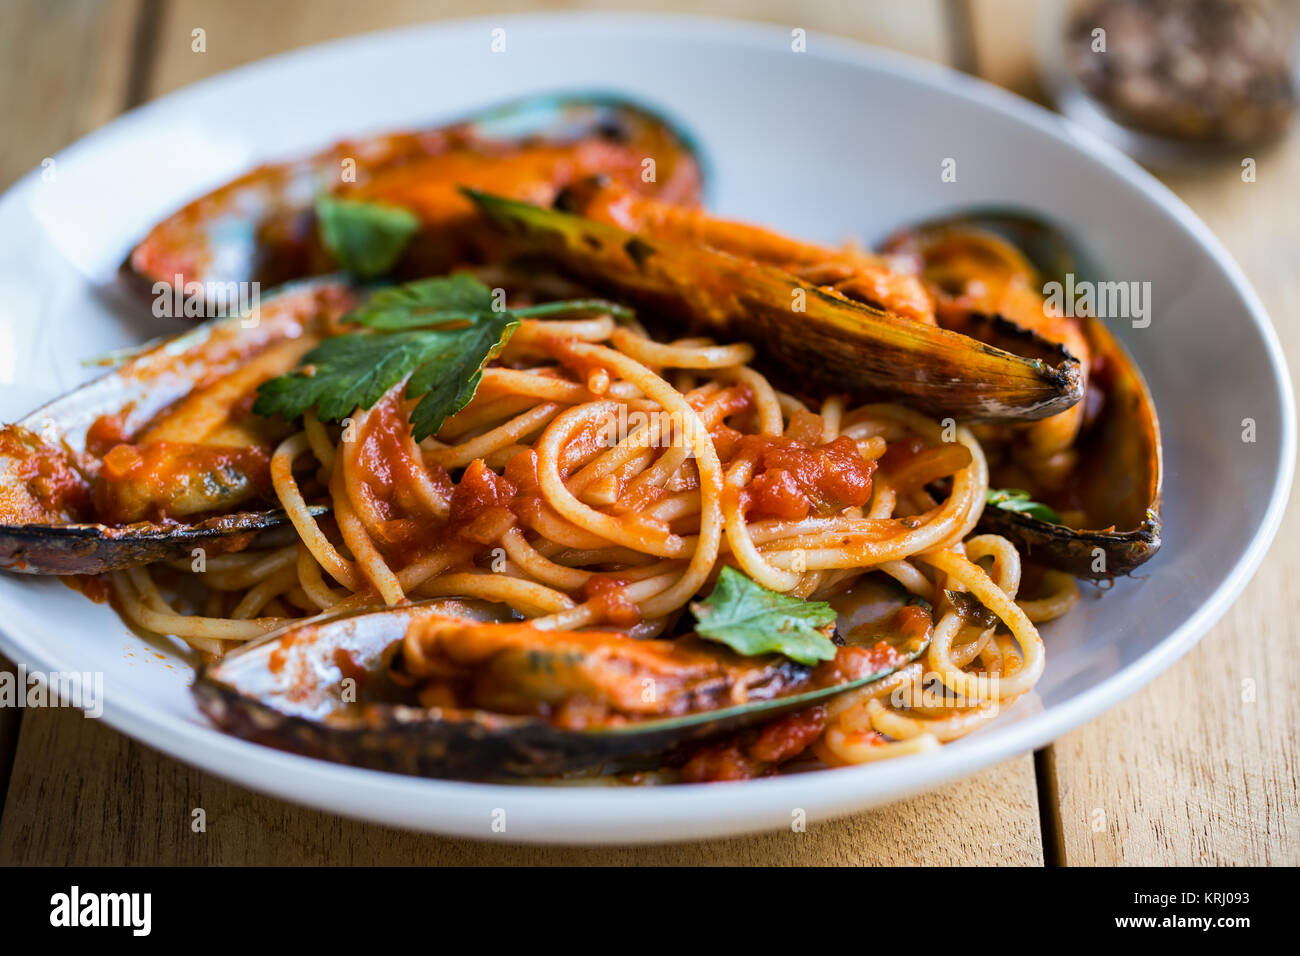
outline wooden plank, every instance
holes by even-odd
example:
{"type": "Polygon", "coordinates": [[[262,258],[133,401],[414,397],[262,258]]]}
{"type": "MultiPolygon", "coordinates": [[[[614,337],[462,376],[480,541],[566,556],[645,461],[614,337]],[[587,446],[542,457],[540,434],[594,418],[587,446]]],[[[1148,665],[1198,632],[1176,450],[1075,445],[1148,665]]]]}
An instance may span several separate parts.
{"type": "Polygon", "coordinates": [[[0,189],[8,185],[62,147],[118,114],[126,105],[134,32],[140,3],[135,0],[106,4],[91,0],[11,0],[4,8],[4,28],[0,33],[0,114],[5,117],[5,135],[0,138],[0,189]]]}
{"type": "Polygon", "coordinates": [[[1039,77],[1035,46],[1038,35],[1039,19],[1045,15],[1045,4],[1038,0],[949,0],[953,4],[962,8],[972,36],[974,67],[972,72],[984,79],[1040,102],[1045,102],[1045,91],[1039,77]]]}
{"type": "MultiPolygon", "coordinates": [[[[480,0],[446,0],[433,6],[425,0],[391,0],[363,3],[352,0],[281,0],[271,4],[260,0],[228,0],[218,5],[202,0],[178,0],[167,4],[160,31],[157,68],[149,88],[152,95],[161,94],[224,69],[293,48],[357,33],[442,19],[526,13],[552,9],[581,10],[643,11],[646,5],[636,0],[572,0],[563,3],[540,0],[503,0],[486,10],[480,0]],[[206,53],[194,53],[192,38],[194,29],[204,29],[206,53]]],[[[677,12],[758,20],[850,37],[938,61],[948,60],[944,0],[910,0],[906,4],[802,3],[797,0],[662,0],[654,6],[659,13],[677,12]]]]}
{"type": "Polygon", "coordinates": [[[437,837],[352,821],[261,796],[171,760],[72,710],[44,710],[27,713],[9,797],[0,830],[0,864],[186,864],[611,865],[867,865],[1042,864],[1033,773],[1030,758],[1020,758],[925,796],[840,821],[813,825],[804,833],[787,832],[676,845],[641,847],[549,847],[508,845],[437,837]],[[196,807],[205,810],[206,832],[194,833],[191,824],[196,807]]]}
{"type": "MultiPolygon", "coordinates": [[[[1293,502],[1264,566],[1238,602],[1187,658],[1126,703],[1059,741],[1047,753],[1048,798],[1056,801],[1056,819],[1050,823],[1062,844],[1048,848],[1069,865],[1296,864],[1300,859],[1300,760],[1294,730],[1300,723],[1300,648],[1293,625],[1300,602],[1293,580],[1300,565],[1300,508],[1293,502]]],[[[1236,257],[1272,315],[1286,354],[1300,355],[1300,327],[1288,318],[1300,310],[1300,279],[1294,268],[1294,250],[1300,238],[1300,217],[1294,201],[1294,184],[1300,173],[1300,143],[1291,142],[1258,158],[1256,182],[1245,182],[1236,163],[1195,173],[1163,174],[1162,178],[1206,221],[1236,257]]],[[[1031,14],[1008,14],[1022,0],[971,0],[978,62],[985,77],[1032,94],[1032,32],[1005,28],[1031,14]]]]}
{"type": "MultiPolygon", "coordinates": [[[[1043,863],[1033,765],[1026,756],[929,795],[839,822],[814,826],[804,834],[784,833],[654,848],[538,848],[448,840],[352,822],[257,795],[163,757],[93,721],[67,711],[32,711],[24,721],[8,803],[0,827],[0,863],[597,863],[910,864],[1043,863]],[[209,825],[205,835],[190,831],[190,812],[204,807],[209,825]]],[[[266,3],[232,0],[219,6],[182,0],[160,6],[150,76],[140,85],[151,97],[246,61],[286,49],[355,32],[426,20],[431,10],[424,2],[355,3],[348,0],[266,3]],[[194,29],[204,29],[205,53],[191,49],[194,29]]],[[[763,2],[672,0],[667,9],[756,18],[851,36],[940,61],[949,56],[941,0],[884,6],[821,5],[809,10],[793,0],[767,0],[763,2]]],[[[479,14],[478,2],[457,0],[439,5],[436,12],[447,16],[479,14]]],[[[499,12],[530,11],[550,3],[508,3],[499,12]]],[[[639,3],[576,3],[568,7],[638,8],[639,3]]]]}

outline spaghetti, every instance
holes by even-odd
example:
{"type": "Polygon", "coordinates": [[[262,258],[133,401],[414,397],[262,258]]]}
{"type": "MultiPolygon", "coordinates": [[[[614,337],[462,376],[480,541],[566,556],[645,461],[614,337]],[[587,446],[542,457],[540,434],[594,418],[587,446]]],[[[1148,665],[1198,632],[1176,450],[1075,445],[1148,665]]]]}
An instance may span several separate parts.
{"type": "MultiPolygon", "coordinates": [[[[484,373],[472,400],[422,443],[412,439],[402,384],[342,424],[325,424],[308,412],[300,430],[280,441],[269,461],[273,492],[296,530],[296,541],[208,558],[202,568],[184,560],[112,573],[112,591],[121,614],[142,630],[178,636],[210,657],[307,615],[454,595],[501,604],[540,630],[617,629],[639,640],[671,635],[685,607],[731,565],[763,588],[848,609],[869,581],[888,580],[912,602],[897,609],[888,626],[930,632],[927,653],[887,677],[804,714],[800,743],[828,765],[854,764],[928,749],[972,731],[1032,688],[1044,669],[1044,648],[1035,624],[1065,614],[1079,597],[1073,577],[1048,571],[1034,599],[1021,597],[1022,561],[1015,547],[1001,536],[973,533],[987,500],[988,470],[980,443],[968,427],[944,426],[898,404],[849,405],[844,395],[810,404],[777,388],[753,365],[754,347],[690,338],[659,342],[634,321],[618,322],[608,314],[525,320],[484,373]],[[308,505],[319,500],[331,505],[325,517],[308,505]],[[187,599],[200,614],[178,610],[187,599]]],[[[686,764],[688,780],[761,772],[764,762],[731,743],[686,764]]]]}

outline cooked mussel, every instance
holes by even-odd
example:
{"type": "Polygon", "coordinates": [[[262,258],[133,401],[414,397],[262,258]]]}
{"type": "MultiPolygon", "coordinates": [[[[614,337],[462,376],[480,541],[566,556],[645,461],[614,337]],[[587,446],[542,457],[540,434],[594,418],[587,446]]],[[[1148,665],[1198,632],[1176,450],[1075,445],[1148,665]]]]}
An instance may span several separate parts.
{"type": "Polygon", "coordinates": [[[500,236],[484,227],[471,206],[456,190],[459,185],[473,185],[529,200],[547,201],[572,178],[600,173],[676,203],[697,202],[701,182],[700,167],[689,139],[657,115],[615,97],[548,95],[508,103],[449,126],[343,141],[313,156],[294,161],[264,165],[195,200],[156,225],[130,255],[127,268],[147,284],[180,282],[206,284],[251,281],[271,285],[310,275],[335,271],[340,265],[320,242],[313,205],[321,195],[400,208],[419,222],[397,265],[399,274],[436,274],[462,262],[488,259],[500,236]]]}
{"type": "Polygon", "coordinates": [[[1091,315],[1064,315],[1045,305],[1045,284],[1079,272],[1078,259],[1062,232],[1028,215],[997,211],[976,211],[908,228],[885,243],[889,252],[916,255],[935,300],[939,323],[1005,346],[1005,336],[1031,334],[1062,344],[1081,359],[1087,382],[1084,402],[1063,415],[1022,428],[1005,428],[981,435],[989,449],[992,486],[1022,488],[1060,513],[1062,523],[1050,522],[1020,511],[988,506],[980,526],[1020,543],[1034,561],[1083,577],[1102,579],[1130,572],[1154,555],[1160,546],[1162,454],[1158,420],[1150,392],[1134,361],[1103,321],[1091,315]]]}
{"type": "Polygon", "coordinates": [[[881,658],[862,656],[856,670],[834,661],[812,669],[776,655],[748,659],[694,637],[639,641],[617,632],[555,632],[502,618],[489,604],[442,599],[415,605],[312,619],[265,637],[200,670],[193,689],[201,709],[222,728],[247,739],[304,754],[374,768],[430,776],[471,778],[549,775],[590,768],[631,769],[647,761],[656,766],[666,754],[812,704],[886,676],[923,653],[929,641],[913,638],[881,658]]]}
{"type": "Polygon", "coordinates": [[[888,395],[934,415],[977,421],[1023,421],[1047,417],[1074,406],[1083,394],[1079,364],[1063,350],[1057,350],[1056,361],[1021,356],[856,299],[828,286],[816,284],[775,266],[708,245],[633,233],[614,225],[473,190],[466,190],[487,216],[535,252],[546,255],[587,283],[634,299],[659,312],[674,315],[710,332],[751,340],[806,379],[829,388],[888,395]]]}
{"type": "Polygon", "coordinates": [[[265,488],[268,455],[285,424],[251,415],[246,400],[263,380],[293,368],[303,355],[356,300],[356,291],[336,279],[321,279],[290,286],[262,300],[254,312],[215,319],[139,353],[114,370],[41,407],[16,424],[0,428],[0,569],[37,574],[93,574],[185,555],[200,545],[212,554],[245,546],[256,535],[285,523],[284,513],[268,506],[265,488]]]}
{"type": "Polygon", "coordinates": [[[886,257],[855,246],[829,247],[795,238],[750,223],[720,218],[701,208],[666,202],[662,198],[634,192],[608,177],[589,177],[566,186],[554,200],[557,209],[621,228],[646,237],[705,246],[744,259],[776,267],[814,285],[829,288],[846,297],[930,325],[936,324],[929,294],[917,276],[897,269],[886,257]]]}

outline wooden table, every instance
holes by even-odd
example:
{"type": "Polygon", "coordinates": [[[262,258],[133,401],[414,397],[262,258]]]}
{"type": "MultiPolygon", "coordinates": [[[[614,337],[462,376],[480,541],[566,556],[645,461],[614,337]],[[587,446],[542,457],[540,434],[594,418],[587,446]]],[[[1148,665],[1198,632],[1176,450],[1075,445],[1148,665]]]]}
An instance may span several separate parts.
{"type": "MultiPolygon", "coordinates": [[[[782,833],[666,847],[570,848],[517,847],[438,838],[345,820],[264,797],[178,763],[70,710],[0,710],[0,793],[6,793],[0,825],[0,862],[26,864],[441,863],[1050,864],[1300,863],[1300,815],[1297,804],[1300,661],[1292,612],[1300,612],[1300,509],[1291,507],[1269,558],[1241,599],[1190,655],[1126,703],[1032,756],[1027,755],[935,792],[800,834],[782,833]],[[188,824],[192,807],[207,810],[207,833],[193,834],[188,824]]],[[[478,0],[305,0],[197,2],[193,0],[8,0],[0,14],[0,186],[8,184],[55,151],[131,106],[246,61],[345,34],[481,12],[478,0]],[[191,51],[193,29],[205,30],[206,51],[191,51]]],[[[672,0],[659,7],[759,19],[852,37],[970,70],[1033,97],[1037,93],[1030,50],[1033,0],[911,0],[907,3],[794,0],[672,0]]],[[[1245,185],[1235,168],[1165,179],[1226,242],[1263,298],[1290,355],[1300,355],[1300,285],[1295,250],[1300,238],[1300,142],[1258,157],[1258,181],[1245,185]]],[[[646,4],[518,0],[492,5],[498,13],[557,8],[637,8],[646,4]]]]}

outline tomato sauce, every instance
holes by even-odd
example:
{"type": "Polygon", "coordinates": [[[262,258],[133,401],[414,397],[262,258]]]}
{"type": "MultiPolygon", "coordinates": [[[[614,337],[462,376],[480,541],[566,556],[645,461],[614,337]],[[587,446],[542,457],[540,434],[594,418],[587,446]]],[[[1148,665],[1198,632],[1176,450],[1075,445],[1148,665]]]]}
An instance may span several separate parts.
{"type": "Polygon", "coordinates": [[[734,442],[734,459],[749,457],[755,461],[755,475],[741,496],[742,508],[749,518],[766,517],[787,520],[799,520],[810,515],[827,516],[837,514],[845,508],[864,505],[870,498],[875,462],[863,460],[853,439],[843,435],[828,443],[815,445],[795,438],[747,434],[734,442]]]}
{"type": "Polygon", "coordinates": [[[37,523],[66,520],[83,520],[89,517],[91,500],[90,485],[77,468],[71,456],[61,448],[41,442],[33,433],[15,427],[0,429],[0,460],[4,461],[5,479],[0,485],[0,514],[5,522],[14,524],[37,523]]]}
{"type": "Polygon", "coordinates": [[[480,459],[476,459],[467,468],[452,494],[450,505],[450,523],[457,536],[485,545],[496,541],[508,526],[514,524],[516,517],[511,508],[518,490],[509,480],[497,474],[480,459]]]}
{"type": "MultiPolygon", "coordinates": [[[[824,703],[774,718],[757,730],[743,731],[720,743],[704,746],[692,754],[682,768],[683,779],[688,782],[705,782],[749,779],[774,772],[781,764],[801,754],[819,738],[827,723],[827,709],[824,703]]],[[[902,666],[909,658],[893,644],[883,639],[870,646],[848,645],[838,647],[835,658],[818,666],[812,674],[812,685],[822,687],[851,682],[902,666]]],[[[894,618],[893,627],[907,636],[917,633],[928,634],[932,624],[930,614],[923,607],[909,605],[899,609],[894,618]]]]}
{"type": "Polygon", "coordinates": [[[93,602],[99,604],[109,604],[111,595],[111,584],[107,575],[63,575],[57,578],[67,586],[81,593],[93,602]]]}
{"type": "Polygon", "coordinates": [[[916,605],[907,605],[899,609],[895,616],[894,625],[897,632],[910,641],[920,641],[929,637],[933,622],[931,613],[923,607],[916,605]]]}
{"type": "Polygon", "coordinates": [[[711,409],[710,414],[717,417],[719,422],[729,417],[752,409],[754,404],[752,390],[746,385],[734,385],[709,394],[694,394],[687,398],[688,403],[698,413],[702,413],[706,409],[711,409]]]}
{"type": "Polygon", "coordinates": [[[423,500],[415,490],[423,472],[446,497],[452,490],[452,483],[444,468],[417,459],[409,453],[407,441],[410,428],[397,403],[389,400],[372,415],[358,455],[358,464],[365,478],[365,484],[375,511],[384,518],[393,519],[404,517],[423,518],[426,522],[434,517],[428,512],[423,500]]]}
{"type": "Polygon", "coordinates": [[[355,682],[355,690],[360,690],[366,682],[370,673],[366,667],[356,661],[349,649],[338,647],[334,650],[333,659],[341,674],[341,678],[345,680],[350,679],[355,682]]]}
{"type": "Polygon", "coordinates": [[[761,769],[757,761],[750,759],[739,742],[703,748],[698,751],[686,762],[681,771],[683,782],[696,783],[746,780],[758,776],[761,769]]]}
{"type": "Polygon", "coordinates": [[[85,441],[87,452],[101,459],[113,446],[129,442],[131,436],[126,427],[126,421],[130,412],[129,408],[118,413],[99,417],[88,428],[85,441]]]}
{"type": "Polygon", "coordinates": [[[710,431],[710,436],[713,441],[717,454],[722,462],[729,462],[735,457],[738,444],[743,436],[743,433],[724,424],[720,424],[710,431]]]}
{"type": "Polygon", "coordinates": [[[749,779],[773,772],[779,765],[801,754],[820,736],[826,726],[827,710],[825,704],[815,706],[779,716],[756,731],[747,732],[728,742],[702,748],[693,755],[681,769],[684,782],[709,782],[749,779]]]}
{"type": "Polygon", "coordinates": [[[818,666],[814,674],[814,682],[819,686],[830,686],[861,679],[891,668],[896,668],[906,662],[907,656],[891,643],[883,639],[870,646],[858,645],[845,645],[838,648],[835,658],[818,666]]]}
{"type": "Polygon", "coordinates": [[[641,621],[640,611],[635,602],[628,598],[625,591],[626,581],[616,577],[597,574],[591,577],[583,587],[581,593],[583,602],[593,602],[599,607],[603,620],[617,628],[631,628],[641,621]]]}
{"type": "Polygon", "coordinates": [[[426,546],[431,525],[442,525],[442,517],[432,512],[418,489],[418,483],[425,479],[432,482],[442,499],[447,500],[453,492],[453,485],[445,470],[435,463],[426,462],[420,454],[412,455],[408,439],[410,427],[402,413],[399,402],[389,399],[376,408],[369,420],[358,451],[357,462],[362,475],[360,492],[381,522],[375,531],[384,552],[390,557],[404,562],[426,546]]]}
{"type": "Polygon", "coordinates": [[[827,717],[827,709],[825,705],[816,706],[779,717],[761,729],[757,740],[749,748],[750,756],[770,764],[779,764],[800,754],[817,739],[824,730],[827,717]]]}
{"type": "Polygon", "coordinates": [[[537,452],[532,449],[525,449],[520,451],[508,460],[504,469],[504,478],[515,486],[519,495],[524,496],[534,496],[540,494],[540,485],[537,473],[537,452]]]}

